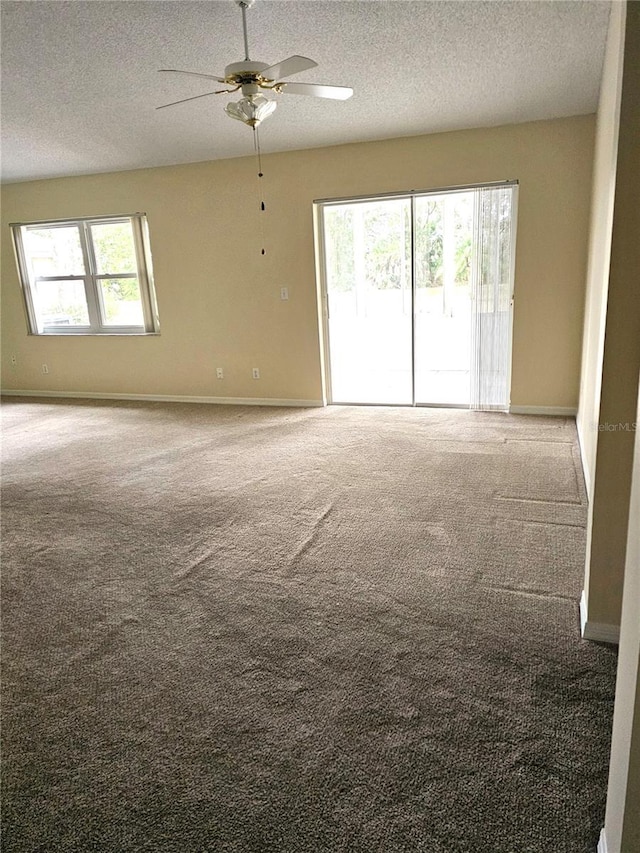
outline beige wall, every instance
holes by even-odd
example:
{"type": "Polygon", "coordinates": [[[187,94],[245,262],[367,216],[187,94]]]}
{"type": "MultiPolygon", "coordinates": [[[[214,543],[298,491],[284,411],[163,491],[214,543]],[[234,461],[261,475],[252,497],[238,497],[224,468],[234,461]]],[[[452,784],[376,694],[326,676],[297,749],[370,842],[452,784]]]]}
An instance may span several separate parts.
{"type": "MultiPolygon", "coordinates": [[[[5,389],[320,400],[321,386],[312,222],[313,199],[451,186],[507,179],[520,180],[516,273],[512,398],[513,405],[577,407],[578,397],[594,117],[581,117],[277,154],[264,157],[266,211],[264,218],[266,257],[261,257],[254,160],[250,158],[10,185],[3,187],[2,224],[2,384],[5,389]],[[134,212],[148,213],[161,324],[159,337],[28,337],[7,222],[134,212]],[[290,301],[281,302],[278,294],[282,285],[289,287],[290,301]],[[215,380],[215,366],[225,367],[225,381],[215,380]],[[262,371],[259,383],[249,377],[253,365],[262,371]],[[50,374],[41,374],[41,363],[49,364],[50,374]]],[[[265,124],[262,146],[268,150],[268,128],[265,124]]]]}
{"type": "MultiPolygon", "coordinates": [[[[592,259],[599,253],[604,256],[589,285],[585,339],[585,358],[579,421],[580,434],[591,477],[585,582],[588,622],[619,626],[626,547],[634,437],[632,428],[636,415],[638,376],[640,369],[640,305],[638,237],[640,230],[638,211],[638,140],[640,132],[637,115],[640,87],[638,83],[638,37],[628,29],[637,16],[637,3],[612,5],[609,48],[604,71],[600,122],[614,121],[614,87],[620,88],[620,67],[624,58],[616,172],[615,156],[607,156],[612,173],[608,178],[600,176],[603,192],[594,194],[594,208],[600,207],[600,225],[591,233],[592,259]],[[611,226],[609,184],[615,181],[615,199],[611,226]],[[625,16],[628,7],[627,36],[624,46],[625,16]],[[617,428],[626,423],[629,429],[617,428]]],[[[608,137],[614,138],[615,132],[609,128],[608,137]]]]}
{"type": "MultiPolygon", "coordinates": [[[[611,749],[611,755],[605,826],[607,853],[633,853],[640,850],[640,555],[640,429],[636,434],[630,519],[621,625],[620,646],[611,749]]],[[[636,420],[640,423],[640,405],[636,420]]]]}
{"type": "Polygon", "coordinates": [[[640,190],[640,3],[613,3],[610,27],[610,43],[604,72],[601,112],[612,117],[613,87],[621,85],[617,163],[615,155],[610,159],[615,179],[615,200],[610,221],[609,192],[594,192],[594,205],[600,201],[602,220],[591,236],[592,260],[597,249],[593,242],[610,245],[610,263],[602,264],[599,297],[591,302],[592,318],[588,301],[585,328],[585,358],[589,361],[590,332],[598,345],[591,350],[592,363],[585,366],[580,400],[581,428],[587,430],[592,415],[601,423],[630,423],[629,431],[602,431],[594,437],[584,432],[582,438],[594,446],[584,448],[593,458],[586,587],[589,619],[617,625],[622,597],[619,658],[604,836],[598,848],[611,853],[637,853],[640,849],[640,399],[640,218],[637,201],[640,190]]]}
{"type": "MultiPolygon", "coordinates": [[[[590,584],[593,607],[605,597],[604,590],[620,582],[602,560],[606,544],[605,529],[613,514],[628,518],[618,671],[604,837],[607,853],[634,853],[640,849],[640,402],[640,218],[637,201],[640,190],[640,156],[638,150],[640,135],[640,3],[626,4],[626,25],[617,171],[604,353],[602,364],[602,391],[601,412],[618,411],[623,418],[632,409],[637,427],[635,434],[625,434],[623,443],[599,441],[595,461],[594,504],[590,584]],[[607,491],[613,506],[604,503],[598,485],[602,479],[608,482],[607,491]],[[618,483],[618,493],[612,488],[611,483],[618,483]]],[[[614,14],[620,14],[619,8],[614,6],[614,14]]]]}

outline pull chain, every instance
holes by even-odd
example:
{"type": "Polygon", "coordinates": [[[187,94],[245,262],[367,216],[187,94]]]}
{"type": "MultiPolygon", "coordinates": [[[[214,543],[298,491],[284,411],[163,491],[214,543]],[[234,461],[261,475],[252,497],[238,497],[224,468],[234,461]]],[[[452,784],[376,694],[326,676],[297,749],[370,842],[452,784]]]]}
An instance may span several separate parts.
{"type": "MultiPolygon", "coordinates": [[[[258,127],[254,126],[253,128],[254,134],[254,148],[257,156],[258,164],[258,197],[260,208],[260,214],[262,214],[266,211],[261,181],[264,175],[262,169],[261,152],[258,127]]],[[[261,254],[265,256],[266,252],[264,246],[264,222],[262,216],[260,218],[260,230],[262,245],[261,254]]]]}

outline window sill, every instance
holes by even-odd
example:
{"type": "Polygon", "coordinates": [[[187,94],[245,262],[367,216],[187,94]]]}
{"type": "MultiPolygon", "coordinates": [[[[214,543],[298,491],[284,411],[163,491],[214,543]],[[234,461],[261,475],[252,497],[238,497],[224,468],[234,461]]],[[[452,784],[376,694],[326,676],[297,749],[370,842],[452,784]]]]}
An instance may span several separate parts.
{"type": "Polygon", "coordinates": [[[123,337],[156,337],[160,336],[160,331],[154,331],[150,332],[144,331],[126,331],[122,330],[116,331],[94,332],[77,331],[58,331],[32,332],[28,334],[33,337],[50,337],[81,338],[123,337]]]}

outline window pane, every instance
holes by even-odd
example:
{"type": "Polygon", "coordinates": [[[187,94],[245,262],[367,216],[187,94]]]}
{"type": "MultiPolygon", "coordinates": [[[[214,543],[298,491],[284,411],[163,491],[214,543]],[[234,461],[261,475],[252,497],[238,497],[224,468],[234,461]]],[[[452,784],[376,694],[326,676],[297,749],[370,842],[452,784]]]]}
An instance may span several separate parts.
{"type": "Polygon", "coordinates": [[[405,198],[352,203],[324,208],[325,235],[332,396],[334,402],[398,403],[405,404],[412,402],[411,209],[409,200],[405,198]]]}
{"type": "Polygon", "coordinates": [[[144,326],[144,320],[138,280],[133,278],[126,278],[122,279],[101,279],[99,283],[101,290],[105,325],[112,326],[144,326]]]}
{"type": "Polygon", "coordinates": [[[109,275],[121,273],[137,273],[136,257],[131,224],[128,220],[124,222],[104,223],[91,226],[91,231],[98,275],[109,275]]]}
{"type": "Polygon", "coordinates": [[[52,328],[89,325],[89,319],[83,281],[73,280],[69,281],[61,279],[52,281],[37,281],[34,290],[34,304],[39,330],[47,330],[52,328]]]}
{"type": "Polygon", "coordinates": [[[33,277],[42,276],[59,276],[85,275],[84,263],[78,228],[74,226],[36,228],[23,228],[25,252],[30,264],[33,277]]]}

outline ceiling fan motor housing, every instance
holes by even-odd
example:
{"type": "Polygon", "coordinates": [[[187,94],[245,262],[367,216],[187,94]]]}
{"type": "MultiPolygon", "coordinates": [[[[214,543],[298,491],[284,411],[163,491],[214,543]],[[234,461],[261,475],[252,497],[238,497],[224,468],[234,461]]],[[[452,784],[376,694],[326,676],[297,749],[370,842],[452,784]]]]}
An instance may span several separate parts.
{"type": "Polygon", "coordinates": [[[229,84],[233,83],[241,85],[243,94],[247,96],[257,94],[260,90],[257,80],[261,71],[269,67],[267,63],[249,60],[245,60],[227,65],[225,69],[225,78],[229,84]]]}

